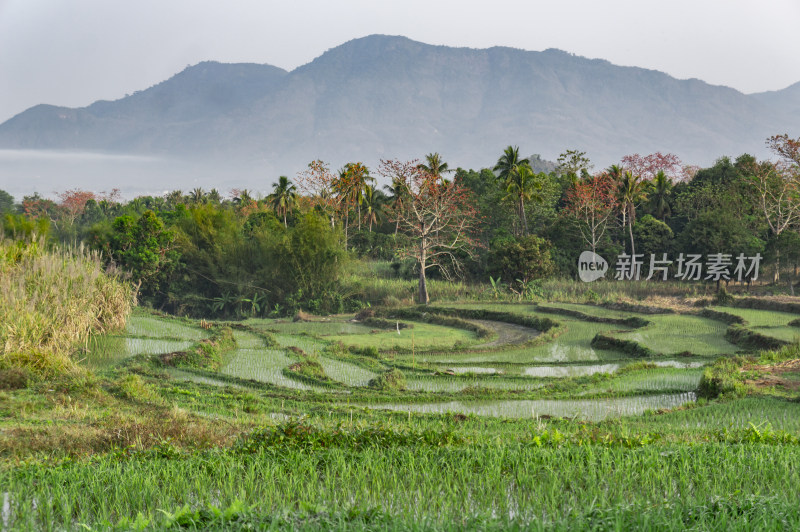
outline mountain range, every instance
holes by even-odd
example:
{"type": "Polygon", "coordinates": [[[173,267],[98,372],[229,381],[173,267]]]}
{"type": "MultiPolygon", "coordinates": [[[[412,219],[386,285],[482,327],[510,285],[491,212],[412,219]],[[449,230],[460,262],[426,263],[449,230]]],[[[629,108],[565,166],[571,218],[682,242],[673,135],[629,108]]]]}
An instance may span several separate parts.
{"type": "Polygon", "coordinates": [[[360,160],[373,165],[381,158],[420,158],[430,152],[439,152],[451,167],[479,168],[493,165],[507,145],[519,145],[521,153],[538,153],[551,160],[570,147],[586,151],[597,167],[608,166],[629,153],[674,152],[687,163],[708,165],[720,156],[747,153],[765,156],[764,140],[777,133],[800,134],[800,82],[780,91],[746,95],[729,87],[711,85],[697,79],[679,80],[654,70],[614,65],[604,60],[583,58],[554,48],[539,52],[507,48],[474,49],[427,45],[402,37],[373,35],[344,43],[291,72],[270,65],[205,62],[189,67],[164,82],[115,101],[99,101],[81,109],[39,104],[0,124],[0,150],[67,150],[201,162],[239,168],[293,175],[313,159],[324,159],[335,168],[348,161],[360,160]]]}

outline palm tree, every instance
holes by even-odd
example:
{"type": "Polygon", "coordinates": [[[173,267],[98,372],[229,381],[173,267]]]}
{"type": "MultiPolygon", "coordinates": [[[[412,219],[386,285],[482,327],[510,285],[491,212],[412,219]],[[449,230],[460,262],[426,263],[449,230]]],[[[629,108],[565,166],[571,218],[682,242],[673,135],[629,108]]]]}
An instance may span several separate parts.
{"type": "Polygon", "coordinates": [[[181,190],[174,190],[166,194],[165,199],[167,203],[171,208],[175,208],[179,204],[184,202],[183,194],[181,190]]]}
{"type": "Polygon", "coordinates": [[[359,230],[361,223],[361,206],[363,199],[363,191],[368,181],[373,183],[374,179],[369,174],[368,168],[360,162],[348,163],[339,171],[338,179],[334,182],[334,187],[338,195],[344,200],[345,214],[345,241],[347,241],[347,237],[349,221],[349,209],[351,205],[357,205],[359,230]]]}
{"type": "Polygon", "coordinates": [[[656,218],[663,221],[671,214],[671,211],[668,199],[671,193],[672,183],[669,177],[665,174],[663,170],[659,170],[651,183],[651,191],[649,200],[651,209],[655,214],[656,218]]]}
{"type": "Polygon", "coordinates": [[[503,155],[499,159],[493,169],[497,173],[498,177],[504,181],[507,191],[515,196],[518,202],[517,207],[523,233],[527,234],[527,223],[524,206],[525,199],[530,197],[531,191],[533,184],[533,172],[530,167],[529,158],[519,159],[519,147],[508,146],[504,151],[503,155]],[[521,172],[525,174],[525,178],[520,176],[522,167],[526,169],[521,172]]]}
{"type": "Polygon", "coordinates": [[[205,193],[202,188],[198,187],[191,191],[189,197],[192,203],[196,205],[204,202],[205,193]]]}
{"type": "Polygon", "coordinates": [[[273,192],[268,198],[273,209],[280,216],[282,213],[285,227],[288,227],[287,220],[287,214],[288,210],[294,207],[297,199],[296,188],[286,176],[280,176],[278,182],[273,184],[273,192]]]}
{"type": "Polygon", "coordinates": [[[383,211],[383,207],[386,197],[381,191],[376,189],[374,185],[366,185],[364,191],[365,220],[369,222],[369,230],[371,233],[373,223],[377,223],[382,217],[383,211]]]}
{"type": "Polygon", "coordinates": [[[522,235],[528,235],[528,228],[524,203],[527,200],[534,198],[538,201],[540,198],[535,193],[536,190],[541,190],[542,186],[541,182],[537,180],[537,176],[528,165],[521,165],[512,173],[506,181],[507,198],[512,197],[517,203],[518,213],[521,223],[522,235]]]}
{"type": "Polygon", "coordinates": [[[612,180],[618,183],[622,179],[624,172],[623,168],[618,165],[611,165],[605,172],[610,176],[612,180]]]}
{"type": "Polygon", "coordinates": [[[221,195],[217,189],[216,188],[212,188],[207,195],[207,198],[209,202],[214,204],[218,204],[222,201],[221,195]]]}
{"type": "Polygon", "coordinates": [[[519,147],[517,146],[513,147],[509,145],[504,151],[503,155],[498,160],[493,170],[498,173],[498,177],[506,181],[512,173],[516,172],[520,165],[529,165],[529,159],[519,159],[519,147]]]}
{"type": "Polygon", "coordinates": [[[427,164],[420,163],[417,167],[421,170],[433,175],[437,178],[442,178],[442,175],[451,171],[447,162],[442,161],[441,156],[437,153],[430,153],[425,156],[427,164]]]}
{"type": "MultiPolygon", "coordinates": [[[[395,212],[399,212],[402,208],[409,194],[408,185],[398,177],[393,177],[391,185],[385,185],[384,188],[391,194],[392,208],[395,212]]],[[[400,217],[398,215],[396,219],[395,236],[398,233],[400,217]]]]}
{"type": "Polygon", "coordinates": [[[234,190],[234,194],[233,203],[239,207],[244,207],[250,205],[255,202],[255,200],[250,193],[249,189],[243,189],[241,190],[234,190]]]}
{"type": "Polygon", "coordinates": [[[635,222],[636,206],[643,199],[643,193],[644,183],[639,175],[634,175],[629,171],[625,171],[618,183],[617,195],[619,203],[623,216],[623,225],[625,225],[626,217],[630,236],[631,246],[631,256],[635,256],[635,245],[632,231],[632,227],[635,222]]]}

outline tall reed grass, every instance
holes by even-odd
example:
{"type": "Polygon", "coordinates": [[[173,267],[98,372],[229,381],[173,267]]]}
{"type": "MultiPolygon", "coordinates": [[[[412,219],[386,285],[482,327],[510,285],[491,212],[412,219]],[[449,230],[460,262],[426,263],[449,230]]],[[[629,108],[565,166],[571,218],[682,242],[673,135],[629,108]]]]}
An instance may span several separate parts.
{"type": "Polygon", "coordinates": [[[47,249],[41,241],[0,241],[0,367],[21,367],[39,374],[61,373],[75,369],[75,360],[70,356],[75,347],[87,342],[92,333],[101,333],[123,328],[133,303],[131,287],[105,272],[98,254],[82,249],[47,249]]]}

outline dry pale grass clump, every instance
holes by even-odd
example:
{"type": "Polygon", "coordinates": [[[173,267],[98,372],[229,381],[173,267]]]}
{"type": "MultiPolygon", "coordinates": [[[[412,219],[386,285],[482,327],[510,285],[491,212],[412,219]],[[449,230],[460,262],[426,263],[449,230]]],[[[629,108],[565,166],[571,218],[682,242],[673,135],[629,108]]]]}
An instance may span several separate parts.
{"type": "Polygon", "coordinates": [[[86,342],[91,334],[106,332],[122,328],[133,304],[132,291],[130,287],[106,274],[98,255],[84,250],[47,250],[41,242],[0,241],[0,367],[22,367],[40,374],[64,373],[74,369],[75,364],[69,353],[77,346],[86,342]]]}

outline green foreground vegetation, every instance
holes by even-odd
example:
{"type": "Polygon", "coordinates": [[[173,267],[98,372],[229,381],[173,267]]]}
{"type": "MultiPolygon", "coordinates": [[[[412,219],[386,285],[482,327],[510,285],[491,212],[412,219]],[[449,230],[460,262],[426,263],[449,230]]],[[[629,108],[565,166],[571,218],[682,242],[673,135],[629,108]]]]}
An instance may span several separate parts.
{"type": "Polygon", "coordinates": [[[609,307],[585,302],[511,303],[444,302],[424,307],[387,308],[323,317],[299,313],[294,319],[256,318],[235,322],[199,321],[135,309],[122,328],[106,328],[81,343],[80,362],[68,372],[56,374],[29,369],[22,377],[5,350],[0,371],[0,477],[3,529],[315,529],[555,530],[578,529],[738,530],[795,528],[800,521],[796,497],[800,474],[795,465],[800,457],[800,344],[788,342],[773,351],[753,348],[751,342],[780,340],[793,317],[791,301],[760,299],[774,310],[752,308],[752,298],[732,298],[723,305],[690,306],[662,299],[609,307]],[[698,340],[677,336],[677,329],[692,331],[698,340]],[[729,335],[731,327],[754,336],[729,335]]]}

